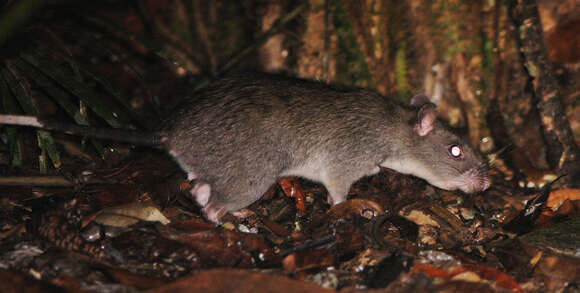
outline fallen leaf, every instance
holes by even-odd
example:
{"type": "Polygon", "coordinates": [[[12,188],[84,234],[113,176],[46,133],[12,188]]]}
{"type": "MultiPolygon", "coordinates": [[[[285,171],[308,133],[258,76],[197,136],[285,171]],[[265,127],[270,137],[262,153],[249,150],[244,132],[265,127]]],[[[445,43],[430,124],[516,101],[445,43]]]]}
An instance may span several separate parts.
{"type": "Polygon", "coordinates": [[[296,208],[301,211],[306,213],[306,208],[305,201],[306,197],[305,193],[303,189],[296,179],[297,178],[291,177],[287,177],[279,179],[279,184],[282,189],[287,196],[296,199],[296,208]]]}
{"type": "Polygon", "coordinates": [[[167,282],[161,279],[150,276],[148,276],[137,274],[124,270],[114,269],[107,272],[115,279],[119,281],[122,284],[132,286],[143,289],[156,288],[161,286],[167,283],[167,282]]]}
{"type": "Polygon", "coordinates": [[[210,293],[233,292],[242,293],[247,292],[251,293],[274,292],[299,293],[320,292],[336,292],[336,291],[324,288],[312,283],[294,280],[280,275],[262,273],[236,269],[212,269],[190,277],[184,278],[174,283],[146,292],[151,293],[180,292],[201,292],[210,293]]]}
{"type": "Polygon", "coordinates": [[[477,275],[481,279],[493,282],[498,286],[516,292],[523,292],[523,291],[513,277],[496,268],[484,265],[479,265],[477,266],[458,267],[451,272],[451,274],[454,277],[458,275],[466,275],[466,272],[471,272],[477,275]]]}
{"type": "MultiPolygon", "coordinates": [[[[66,290],[61,287],[58,287],[46,281],[38,280],[27,274],[19,273],[6,270],[0,268],[0,282],[1,286],[0,291],[5,292],[28,292],[33,293],[37,292],[41,293],[48,292],[66,292],[66,290]]],[[[79,292],[74,290],[70,290],[70,292],[79,292]]]]}
{"type": "Polygon", "coordinates": [[[467,272],[464,272],[457,274],[450,279],[453,280],[457,280],[469,282],[480,282],[482,281],[480,277],[475,273],[470,271],[465,271],[467,272]]]}
{"type": "Polygon", "coordinates": [[[546,204],[552,211],[556,212],[565,201],[567,200],[571,201],[580,200],[580,189],[559,189],[551,192],[548,199],[546,204]]]}
{"type": "Polygon", "coordinates": [[[384,214],[385,210],[381,205],[374,201],[365,199],[352,199],[340,203],[331,207],[328,211],[327,215],[330,221],[334,221],[340,219],[351,219],[357,216],[361,216],[369,219],[375,217],[379,215],[384,214]]]}
{"type": "Polygon", "coordinates": [[[286,256],[282,262],[282,264],[286,273],[294,273],[298,271],[301,271],[314,268],[326,267],[334,265],[335,261],[334,253],[328,250],[309,250],[290,254],[291,255],[286,256]]]}
{"type": "Polygon", "coordinates": [[[447,280],[451,278],[451,275],[447,272],[441,269],[429,265],[421,264],[416,264],[411,268],[410,272],[416,274],[422,272],[431,278],[442,278],[447,280]]]}
{"type": "Polygon", "coordinates": [[[109,208],[103,210],[95,217],[94,221],[100,224],[115,227],[124,227],[132,225],[139,221],[159,222],[165,225],[171,222],[159,210],[158,208],[151,204],[147,203],[146,204],[140,203],[135,203],[126,206],[109,208]]]}
{"type": "Polygon", "coordinates": [[[275,259],[272,247],[263,237],[253,234],[241,233],[225,229],[215,228],[214,229],[192,233],[186,233],[167,230],[162,231],[164,237],[189,245],[201,256],[220,266],[253,267],[258,263],[271,261],[275,259]]]}
{"type": "Polygon", "coordinates": [[[433,215],[432,215],[420,210],[413,210],[407,214],[402,212],[399,214],[403,217],[412,222],[413,222],[419,226],[423,226],[427,225],[435,227],[440,227],[440,226],[437,220],[433,218],[433,215]]]}

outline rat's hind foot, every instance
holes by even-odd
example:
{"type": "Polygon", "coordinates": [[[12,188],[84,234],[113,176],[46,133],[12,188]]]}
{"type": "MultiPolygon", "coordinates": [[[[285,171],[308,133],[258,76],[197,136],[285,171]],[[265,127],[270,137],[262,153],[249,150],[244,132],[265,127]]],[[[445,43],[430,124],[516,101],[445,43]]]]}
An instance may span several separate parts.
{"type": "Polygon", "coordinates": [[[216,224],[220,224],[221,223],[220,219],[227,213],[228,209],[222,205],[216,203],[214,198],[212,201],[211,192],[211,185],[208,183],[202,181],[198,181],[190,191],[194,200],[200,206],[205,217],[212,222],[216,224]]]}
{"type": "Polygon", "coordinates": [[[210,205],[203,207],[202,211],[203,211],[205,217],[212,222],[217,225],[221,224],[221,218],[226,214],[228,210],[225,207],[221,206],[216,206],[212,204],[208,204],[210,205]]]}
{"type": "Polygon", "coordinates": [[[249,217],[255,214],[254,212],[246,208],[243,208],[236,211],[231,211],[230,214],[237,218],[242,219],[249,217]]]}

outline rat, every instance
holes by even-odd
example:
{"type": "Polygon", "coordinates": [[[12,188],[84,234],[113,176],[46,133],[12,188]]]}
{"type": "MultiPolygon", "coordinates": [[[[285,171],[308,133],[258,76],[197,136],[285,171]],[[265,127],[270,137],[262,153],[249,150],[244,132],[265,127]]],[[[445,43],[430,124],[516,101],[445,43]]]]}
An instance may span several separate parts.
{"type": "MultiPolygon", "coordinates": [[[[217,80],[193,96],[185,99],[154,134],[117,134],[113,139],[140,144],[155,145],[167,151],[186,173],[193,186],[190,192],[193,198],[201,207],[206,218],[217,224],[226,212],[242,209],[256,201],[281,177],[298,176],[323,184],[328,192],[328,202],[332,205],[345,201],[351,185],[360,178],[378,173],[381,167],[416,176],[439,188],[447,190],[459,190],[470,193],[486,190],[491,185],[486,165],[472,148],[438,119],[436,107],[425,95],[419,94],[412,97],[410,105],[403,105],[369,90],[345,87],[309,80],[269,74],[247,74],[227,77],[217,80]]],[[[0,124],[18,124],[111,139],[107,131],[87,131],[87,127],[39,121],[35,117],[0,115],[0,124]]]]}

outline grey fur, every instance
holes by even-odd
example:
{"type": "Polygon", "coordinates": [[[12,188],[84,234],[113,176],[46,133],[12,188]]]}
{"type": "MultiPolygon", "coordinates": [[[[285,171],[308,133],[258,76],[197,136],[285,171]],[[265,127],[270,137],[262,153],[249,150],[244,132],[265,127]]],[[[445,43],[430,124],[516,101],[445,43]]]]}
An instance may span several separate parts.
{"type": "Polygon", "coordinates": [[[414,107],[402,106],[371,91],[333,86],[318,82],[268,75],[247,75],[221,79],[182,105],[161,128],[161,135],[165,137],[164,145],[188,174],[188,178],[197,180],[198,184],[211,186],[211,194],[193,194],[202,205],[208,218],[217,222],[224,212],[243,208],[257,200],[282,176],[300,176],[323,183],[329,192],[331,201],[337,203],[344,200],[352,183],[364,176],[376,173],[379,165],[419,176],[440,187],[448,189],[461,189],[469,192],[483,190],[490,186],[485,168],[474,151],[458,137],[436,121],[427,135],[419,136],[414,126],[435,107],[421,98],[415,100],[414,107]],[[463,158],[452,158],[449,154],[449,147],[455,144],[461,145],[464,151],[463,158]]]}

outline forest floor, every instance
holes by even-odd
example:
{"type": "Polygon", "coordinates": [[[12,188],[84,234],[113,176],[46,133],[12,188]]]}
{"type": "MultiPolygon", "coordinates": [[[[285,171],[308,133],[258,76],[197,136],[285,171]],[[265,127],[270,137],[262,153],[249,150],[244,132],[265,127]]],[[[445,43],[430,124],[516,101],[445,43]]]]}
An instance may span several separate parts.
{"type": "Polygon", "coordinates": [[[578,292],[580,288],[580,259],[578,249],[580,241],[580,190],[562,189],[547,185],[542,188],[521,188],[517,182],[504,180],[502,171],[491,168],[494,184],[485,192],[473,195],[461,195],[436,189],[421,180],[384,169],[377,175],[362,179],[351,187],[348,201],[332,207],[326,203],[326,191],[323,186],[297,178],[284,178],[257,202],[238,216],[227,215],[222,225],[216,226],[204,219],[188,195],[189,186],[178,166],[165,154],[146,149],[126,150],[129,154],[107,162],[96,160],[87,168],[87,157],[76,155],[60,172],[50,175],[39,175],[35,169],[20,169],[7,178],[20,178],[20,184],[2,188],[0,264],[1,292],[73,292],[84,291],[117,292],[149,291],[156,292],[192,291],[217,292],[311,292],[372,290],[371,292],[520,292],[553,291],[578,292]]]}

